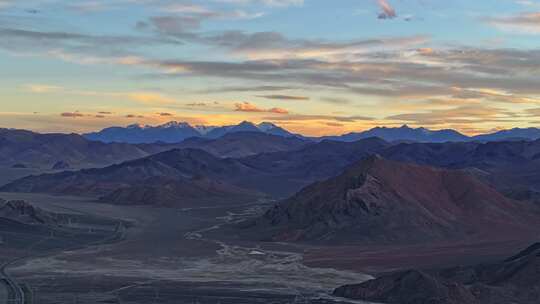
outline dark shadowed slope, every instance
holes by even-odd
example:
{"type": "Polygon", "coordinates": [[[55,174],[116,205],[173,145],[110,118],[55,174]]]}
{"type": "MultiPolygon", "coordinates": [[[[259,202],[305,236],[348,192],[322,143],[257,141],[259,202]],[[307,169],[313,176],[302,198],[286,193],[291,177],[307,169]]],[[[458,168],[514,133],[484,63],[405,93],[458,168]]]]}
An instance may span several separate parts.
{"type": "Polygon", "coordinates": [[[273,153],[266,153],[239,159],[241,163],[261,173],[260,175],[243,181],[245,184],[280,197],[290,196],[304,187],[315,181],[322,180],[340,173],[349,165],[369,155],[380,151],[389,146],[386,142],[377,138],[370,138],[350,143],[345,142],[325,141],[309,145],[299,150],[273,153]]]}
{"type": "Polygon", "coordinates": [[[150,178],[141,185],[130,186],[120,188],[107,195],[100,198],[102,202],[110,203],[120,205],[146,205],[168,207],[212,206],[219,204],[240,204],[250,202],[262,197],[262,194],[231,185],[221,181],[216,181],[204,178],[181,179],[159,178],[150,178]]]}
{"type": "Polygon", "coordinates": [[[402,161],[414,162],[436,166],[461,168],[474,166],[478,168],[485,169],[522,165],[529,165],[531,162],[540,161],[540,141],[509,141],[505,142],[473,143],[475,142],[464,143],[406,143],[393,146],[380,153],[387,158],[402,161]]]}
{"type": "Polygon", "coordinates": [[[165,151],[164,152],[144,158],[98,169],[88,169],[77,171],[26,177],[2,187],[2,191],[27,192],[60,193],[65,194],[100,195],[107,194],[120,188],[143,184],[148,179],[162,177],[177,180],[191,179],[197,177],[204,177],[219,180],[224,180],[230,176],[247,175],[251,170],[233,159],[221,159],[201,150],[190,149],[165,151]]]}
{"type": "Polygon", "coordinates": [[[337,288],[334,292],[335,296],[354,299],[359,299],[372,302],[392,304],[480,304],[474,296],[464,285],[446,282],[421,271],[410,270],[391,274],[375,280],[371,280],[362,284],[354,285],[347,285],[337,288]]]}
{"type": "Polygon", "coordinates": [[[241,162],[253,168],[257,168],[266,172],[299,178],[318,179],[338,174],[347,166],[373,153],[377,153],[390,146],[387,142],[377,138],[369,138],[353,142],[340,142],[327,140],[316,144],[311,144],[301,149],[294,151],[274,153],[266,153],[240,159],[241,162]]]}
{"type": "Polygon", "coordinates": [[[119,162],[143,157],[148,155],[148,153],[134,146],[126,144],[106,144],[99,142],[90,141],[79,135],[73,134],[40,134],[22,130],[0,129],[0,165],[9,167],[17,164],[29,167],[39,167],[45,169],[50,169],[56,164],[60,162],[72,167],[81,167],[104,166],[119,162]]]}
{"type": "Polygon", "coordinates": [[[536,197],[540,189],[540,140],[534,141],[515,141],[480,143],[455,143],[433,144],[422,144],[416,143],[395,145],[380,153],[385,157],[389,159],[449,168],[469,169],[482,179],[491,184],[504,193],[512,193],[516,198],[529,197],[536,197]]]}
{"type": "Polygon", "coordinates": [[[537,243],[507,260],[492,264],[448,269],[440,271],[425,272],[412,270],[390,274],[361,284],[343,286],[334,290],[334,295],[348,298],[393,304],[429,304],[433,303],[448,304],[505,304],[509,303],[524,304],[537,304],[540,297],[540,243],[537,243]]]}
{"type": "Polygon", "coordinates": [[[259,132],[237,132],[235,133],[230,133],[216,139],[192,138],[187,139],[177,144],[148,144],[138,145],[141,149],[151,153],[156,153],[161,152],[175,148],[181,149],[186,148],[193,148],[200,149],[220,157],[231,157],[235,158],[255,155],[261,153],[269,153],[283,151],[290,151],[299,149],[310,142],[294,137],[287,137],[271,135],[259,132]]]}
{"type": "Polygon", "coordinates": [[[362,158],[389,145],[380,139],[367,139],[356,143],[325,142],[309,145],[301,150],[284,152],[267,153],[239,159],[220,158],[202,150],[188,149],[167,151],[148,157],[100,169],[83,170],[76,172],[68,172],[30,177],[18,180],[2,188],[5,191],[59,193],[80,194],[107,194],[119,188],[141,183],[150,178],[159,177],[192,179],[199,176],[249,189],[253,189],[279,197],[288,196],[314,181],[324,179],[339,173],[347,166],[362,158]]]}
{"type": "Polygon", "coordinates": [[[500,141],[523,140],[535,140],[540,139],[540,129],[536,128],[515,128],[507,130],[503,130],[488,134],[479,135],[472,137],[473,140],[486,142],[493,141],[500,141]]]}
{"type": "Polygon", "coordinates": [[[470,238],[486,239],[495,238],[509,238],[539,232],[538,211],[530,205],[510,200],[465,172],[396,162],[383,159],[377,156],[372,156],[350,167],[342,174],[326,181],[313,184],[289,199],[277,205],[256,222],[257,228],[267,236],[275,240],[296,241],[322,240],[340,242],[383,243],[413,243],[427,241],[443,241],[470,238]]]}

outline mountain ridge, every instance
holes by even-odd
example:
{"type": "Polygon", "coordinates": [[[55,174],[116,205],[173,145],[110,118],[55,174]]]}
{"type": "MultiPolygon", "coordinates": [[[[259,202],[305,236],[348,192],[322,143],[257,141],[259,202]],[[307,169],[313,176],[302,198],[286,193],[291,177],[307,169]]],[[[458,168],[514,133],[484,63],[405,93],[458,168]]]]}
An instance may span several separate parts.
{"type": "Polygon", "coordinates": [[[185,122],[180,122],[173,121],[156,126],[133,124],[126,127],[111,127],[103,129],[100,131],[82,134],[85,138],[108,143],[115,142],[121,142],[135,144],[144,144],[160,142],[167,143],[178,143],[190,138],[196,138],[217,139],[228,134],[243,132],[258,132],[271,135],[302,138],[301,136],[291,133],[284,129],[268,122],[264,122],[257,125],[248,121],[244,121],[237,125],[219,126],[192,126],[185,122]]]}
{"type": "Polygon", "coordinates": [[[516,128],[471,136],[466,135],[452,129],[431,130],[423,127],[412,128],[407,125],[399,127],[376,127],[367,130],[332,136],[310,137],[293,133],[271,122],[263,122],[256,124],[248,121],[244,121],[236,125],[216,126],[206,126],[202,125],[192,126],[185,122],[172,121],[161,125],[155,126],[133,124],[126,127],[114,127],[106,128],[100,131],[83,134],[88,139],[106,142],[121,142],[138,144],[159,142],[170,143],[177,143],[192,137],[216,139],[228,134],[240,132],[257,132],[284,137],[293,137],[308,140],[318,141],[329,140],[350,142],[371,137],[377,137],[390,142],[408,141],[429,143],[462,142],[476,141],[481,142],[519,140],[535,140],[540,139],[540,128],[516,128]]]}

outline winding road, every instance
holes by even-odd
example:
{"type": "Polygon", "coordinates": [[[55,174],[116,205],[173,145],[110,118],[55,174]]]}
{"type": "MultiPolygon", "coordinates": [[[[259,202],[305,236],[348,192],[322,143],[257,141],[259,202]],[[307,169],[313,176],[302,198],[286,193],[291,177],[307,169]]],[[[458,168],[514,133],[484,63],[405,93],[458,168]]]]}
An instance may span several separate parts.
{"type": "Polygon", "coordinates": [[[27,257],[20,257],[15,259],[14,259],[5,263],[0,266],[0,279],[6,290],[5,294],[4,303],[8,304],[23,304],[27,303],[26,301],[26,297],[25,293],[23,289],[16,279],[11,276],[7,271],[7,267],[26,258],[27,257]]]}

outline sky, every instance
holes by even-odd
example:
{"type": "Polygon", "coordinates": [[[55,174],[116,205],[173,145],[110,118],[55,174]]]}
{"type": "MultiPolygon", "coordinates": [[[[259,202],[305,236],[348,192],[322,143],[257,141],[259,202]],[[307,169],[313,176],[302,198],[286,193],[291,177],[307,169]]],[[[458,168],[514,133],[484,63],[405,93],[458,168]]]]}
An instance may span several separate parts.
{"type": "Polygon", "coordinates": [[[194,125],[220,125],[235,124],[245,120],[256,122],[267,121],[306,135],[331,135],[363,130],[376,126],[422,126],[432,129],[453,128],[469,135],[515,127],[539,127],[540,121],[540,0],[240,0],[0,0],[0,127],[21,128],[44,132],[85,132],[115,125],[122,126],[136,123],[155,125],[171,121],[185,121],[194,125]]]}

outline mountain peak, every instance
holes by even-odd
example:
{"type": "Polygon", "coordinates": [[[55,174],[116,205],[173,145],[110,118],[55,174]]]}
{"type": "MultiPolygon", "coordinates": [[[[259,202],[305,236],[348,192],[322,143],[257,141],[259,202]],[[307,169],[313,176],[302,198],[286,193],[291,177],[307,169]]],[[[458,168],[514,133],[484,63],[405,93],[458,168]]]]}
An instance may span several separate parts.
{"type": "Polygon", "coordinates": [[[144,128],[144,125],[137,123],[129,125],[125,128],[130,129],[140,129],[144,128]]]}
{"type": "Polygon", "coordinates": [[[342,174],[322,182],[315,183],[305,188],[294,196],[278,204],[261,218],[259,222],[263,230],[272,234],[270,238],[277,240],[314,240],[374,242],[384,242],[388,240],[412,243],[436,240],[469,237],[471,233],[488,234],[495,238],[507,232],[501,231],[493,232],[493,224],[498,221],[522,229],[534,222],[528,222],[528,216],[522,205],[510,200],[466,172],[398,162],[384,159],[375,154],[349,167],[342,174]],[[523,224],[516,219],[523,220],[523,224]]]}
{"type": "Polygon", "coordinates": [[[251,126],[255,127],[257,126],[253,123],[248,121],[243,121],[236,126],[251,126]]]}
{"type": "Polygon", "coordinates": [[[274,128],[279,128],[279,127],[272,123],[268,122],[262,122],[258,124],[257,127],[263,131],[267,131],[274,128]]]}
{"type": "Polygon", "coordinates": [[[162,128],[185,128],[189,127],[192,128],[190,127],[192,126],[185,122],[171,121],[157,127],[162,128]]]}

